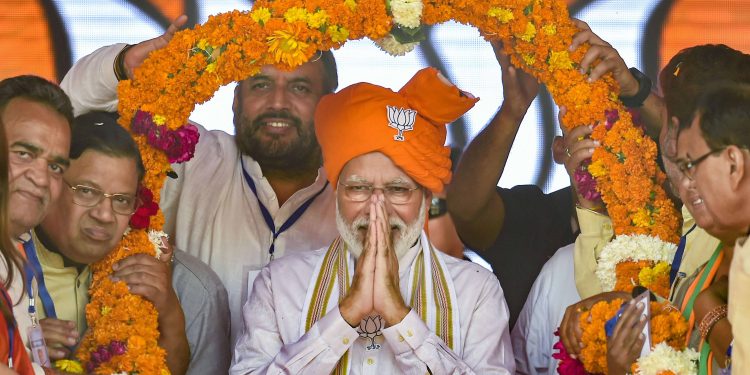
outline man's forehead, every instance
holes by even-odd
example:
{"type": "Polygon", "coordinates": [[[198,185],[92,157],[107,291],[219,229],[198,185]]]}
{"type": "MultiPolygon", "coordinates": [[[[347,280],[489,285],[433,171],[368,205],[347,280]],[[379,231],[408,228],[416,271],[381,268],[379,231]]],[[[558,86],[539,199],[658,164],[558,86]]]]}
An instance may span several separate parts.
{"type": "Polygon", "coordinates": [[[266,65],[261,67],[261,71],[249,79],[262,79],[285,78],[289,80],[299,80],[322,81],[323,76],[322,67],[322,63],[318,61],[312,61],[304,64],[293,70],[286,70],[280,69],[272,65],[266,65]]]}

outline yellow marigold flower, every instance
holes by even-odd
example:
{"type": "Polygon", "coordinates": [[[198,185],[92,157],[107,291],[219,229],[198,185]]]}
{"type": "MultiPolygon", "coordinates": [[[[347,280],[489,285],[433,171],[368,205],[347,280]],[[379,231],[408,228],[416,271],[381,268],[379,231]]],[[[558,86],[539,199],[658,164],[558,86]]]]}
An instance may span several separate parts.
{"type": "Polygon", "coordinates": [[[670,271],[670,265],[665,262],[658,262],[655,266],[651,267],[645,267],[640,271],[638,276],[639,284],[648,288],[650,286],[659,279],[660,276],[664,276],[666,274],[670,271]]]}
{"type": "Polygon", "coordinates": [[[319,10],[314,13],[308,15],[307,20],[308,25],[312,28],[317,29],[326,23],[328,19],[328,13],[324,10],[319,10]]]}
{"type": "Polygon", "coordinates": [[[296,39],[296,35],[287,30],[277,30],[270,36],[266,38],[269,43],[269,52],[274,56],[274,61],[278,63],[280,62],[288,65],[292,67],[298,66],[302,64],[306,61],[306,57],[304,53],[308,46],[307,42],[301,41],[296,39]]]}
{"type": "Polygon", "coordinates": [[[284,14],[284,18],[286,22],[291,23],[298,21],[307,21],[309,15],[308,14],[307,10],[297,7],[292,7],[287,10],[284,14]]]}
{"type": "Polygon", "coordinates": [[[211,73],[215,72],[217,66],[217,62],[215,61],[206,66],[205,71],[211,73]]]}
{"type": "Polygon", "coordinates": [[[529,66],[533,66],[533,65],[535,62],[535,58],[533,55],[529,54],[526,54],[522,56],[523,61],[529,66]]]}
{"type": "Polygon", "coordinates": [[[108,315],[111,310],[111,307],[109,306],[103,306],[101,309],[101,315],[104,316],[108,315]]]}
{"type": "Polygon", "coordinates": [[[206,39],[201,39],[197,44],[197,48],[202,49],[200,50],[205,50],[208,46],[208,40],[206,39]]]}
{"type": "Polygon", "coordinates": [[[556,33],[556,25],[554,24],[548,24],[542,27],[542,31],[547,35],[555,35],[556,33]]]}
{"type": "Polygon", "coordinates": [[[526,28],[523,34],[521,35],[517,35],[517,37],[527,42],[531,42],[534,37],[535,37],[536,33],[536,28],[533,23],[529,22],[527,22],[526,28]]]}
{"type": "Polygon", "coordinates": [[[651,217],[648,211],[644,208],[639,208],[631,217],[634,225],[638,227],[647,228],[651,225],[651,217]]]}
{"type": "Polygon", "coordinates": [[[336,43],[343,42],[348,40],[349,32],[346,28],[335,25],[332,25],[327,28],[327,32],[331,38],[332,41],[336,43]]]}
{"type": "Polygon", "coordinates": [[[496,7],[492,7],[494,8],[490,8],[487,14],[489,17],[493,17],[498,19],[501,23],[505,24],[514,19],[514,16],[512,11],[508,9],[496,7]]]}
{"type": "Polygon", "coordinates": [[[345,0],[344,3],[351,11],[354,11],[357,5],[356,1],[354,0],[345,0]]]}
{"type": "Polygon", "coordinates": [[[567,51],[561,51],[557,52],[553,51],[550,54],[548,63],[549,65],[548,70],[552,71],[564,69],[570,69],[574,66],[567,51]]]}
{"type": "Polygon", "coordinates": [[[155,124],[159,125],[163,125],[166,123],[166,119],[164,116],[160,115],[154,115],[152,119],[155,124]]]}
{"type": "Polygon", "coordinates": [[[271,13],[269,9],[264,7],[260,7],[251,12],[251,17],[253,20],[261,25],[263,25],[270,19],[271,15],[271,13]]]}
{"type": "Polygon", "coordinates": [[[588,165],[588,170],[591,175],[595,177],[600,177],[606,175],[608,172],[606,165],[600,160],[598,160],[588,165]]]}
{"type": "Polygon", "coordinates": [[[83,366],[77,361],[64,359],[63,360],[59,360],[55,362],[55,368],[63,371],[68,373],[79,374],[83,374],[84,372],[83,366]]]}

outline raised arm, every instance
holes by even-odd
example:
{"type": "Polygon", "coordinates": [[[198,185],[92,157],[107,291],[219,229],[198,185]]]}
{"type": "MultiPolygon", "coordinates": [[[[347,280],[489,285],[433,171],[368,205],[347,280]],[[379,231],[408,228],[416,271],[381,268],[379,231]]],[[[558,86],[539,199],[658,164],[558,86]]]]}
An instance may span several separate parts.
{"type": "Polygon", "coordinates": [[[165,33],[157,37],[132,46],[117,44],[100,48],[76,62],[63,79],[61,86],[71,99],[76,117],[80,114],[95,110],[113,112],[117,111],[117,85],[120,79],[133,78],[133,70],[139,66],[148,56],[152,51],[166,46],[173,36],[175,32],[187,22],[187,16],[183,15],[174,20],[165,33]],[[122,76],[117,77],[118,65],[123,69],[122,76]]]}
{"type": "MultiPolygon", "coordinates": [[[[588,24],[580,20],[573,19],[574,24],[581,30],[574,37],[569,50],[573,51],[587,41],[591,46],[581,62],[581,73],[589,73],[589,81],[593,82],[607,73],[611,72],[620,86],[620,97],[634,97],[640,90],[639,80],[629,71],[626,64],[617,51],[607,42],[602,39],[591,30],[588,24]]],[[[643,102],[642,106],[634,108],[639,111],[646,126],[648,134],[656,139],[665,120],[661,117],[665,114],[662,109],[664,105],[662,98],[655,93],[652,86],[650,93],[643,102]]]]}
{"type": "Polygon", "coordinates": [[[514,140],[522,120],[538,91],[538,83],[534,78],[511,65],[508,56],[502,52],[502,44],[493,41],[492,45],[501,68],[504,99],[502,106],[488,125],[470,144],[465,151],[458,165],[447,195],[448,209],[454,221],[458,233],[464,243],[473,248],[482,249],[489,247],[501,231],[505,217],[505,209],[503,201],[496,188],[504,169],[514,140]]]}

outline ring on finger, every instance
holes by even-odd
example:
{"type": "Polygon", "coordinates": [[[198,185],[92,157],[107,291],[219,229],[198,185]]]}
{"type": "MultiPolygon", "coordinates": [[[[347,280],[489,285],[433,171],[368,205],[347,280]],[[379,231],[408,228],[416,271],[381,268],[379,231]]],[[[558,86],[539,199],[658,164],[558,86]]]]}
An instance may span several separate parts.
{"type": "Polygon", "coordinates": [[[565,152],[568,157],[569,157],[573,156],[571,155],[570,150],[571,149],[567,148],[566,147],[565,152]]]}

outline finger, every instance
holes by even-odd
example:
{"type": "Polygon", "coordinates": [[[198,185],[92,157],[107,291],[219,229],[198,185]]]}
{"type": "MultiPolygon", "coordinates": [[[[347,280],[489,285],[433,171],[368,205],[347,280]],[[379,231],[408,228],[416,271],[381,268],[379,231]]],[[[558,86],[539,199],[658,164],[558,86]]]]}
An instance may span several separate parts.
{"type": "Polygon", "coordinates": [[[169,42],[177,31],[185,25],[188,19],[187,15],[181,15],[172,22],[163,35],[164,41],[169,42]]]}
{"type": "Polygon", "coordinates": [[[48,354],[51,360],[59,360],[68,358],[71,353],[72,352],[68,349],[64,347],[57,346],[51,347],[48,344],[48,354]]]}
{"type": "Polygon", "coordinates": [[[161,245],[159,246],[160,252],[158,259],[162,262],[166,263],[170,263],[173,261],[174,253],[174,248],[171,243],[168,242],[168,237],[164,236],[161,239],[161,245]]]}
{"type": "Polygon", "coordinates": [[[154,265],[161,264],[161,262],[153,256],[146,254],[141,253],[129,256],[113,265],[113,270],[117,271],[122,268],[139,265],[146,266],[150,266],[154,265]]]}
{"type": "Polygon", "coordinates": [[[627,69],[624,62],[615,51],[607,53],[599,63],[594,67],[590,70],[588,80],[590,82],[596,81],[603,76],[608,73],[619,74],[621,70],[627,69]]]}
{"type": "Polygon", "coordinates": [[[585,74],[586,73],[590,73],[590,69],[593,69],[592,65],[598,60],[602,60],[598,63],[600,63],[606,58],[609,51],[606,46],[596,45],[592,45],[587,51],[580,63],[580,71],[585,74]]]}

